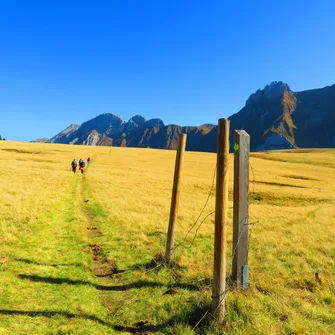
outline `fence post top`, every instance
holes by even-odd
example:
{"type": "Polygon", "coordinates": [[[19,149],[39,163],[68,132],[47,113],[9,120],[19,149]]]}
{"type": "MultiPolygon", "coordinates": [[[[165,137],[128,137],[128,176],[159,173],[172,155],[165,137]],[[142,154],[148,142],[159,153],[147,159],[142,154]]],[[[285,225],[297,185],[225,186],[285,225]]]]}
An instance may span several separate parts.
{"type": "Polygon", "coordinates": [[[218,123],[225,122],[229,122],[231,121],[227,118],[220,118],[218,121],[218,123]]]}
{"type": "Polygon", "coordinates": [[[234,130],[236,134],[237,133],[239,135],[240,135],[251,137],[250,136],[245,130],[234,130]]]}

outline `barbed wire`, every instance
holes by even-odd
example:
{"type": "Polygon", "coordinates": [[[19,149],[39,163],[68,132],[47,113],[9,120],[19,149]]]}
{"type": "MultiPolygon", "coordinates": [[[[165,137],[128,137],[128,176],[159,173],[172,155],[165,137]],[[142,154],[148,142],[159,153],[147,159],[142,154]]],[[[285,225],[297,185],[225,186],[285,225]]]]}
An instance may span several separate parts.
{"type": "Polygon", "coordinates": [[[256,184],[255,176],[255,172],[253,167],[249,159],[249,165],[251,169],[253,177],[253,194],[255,194],[256,184]]]}
{"type": "MultiPolygon", "coordinates": [[[[217,165],[216,165],[214,170],[213,175],[211,186],[205,202],[200,212],[195,221],[187,232],[182,241],[173,248],[172,255],[173,255],[177,248],[181,247],[184,248],[191,248],[197,236],[197,234],[199,230],[202,225],[206,220],[206,219],[214,213],[213,210],[211,213],[207,214],[205,218],[202,220],[197,228],[194,236],[189,246],[185,246],[185,242],[188,236],[195,227],[199,221],[208,204],[210,198],[212,194],[215,184],[215,180],[217,165]]],[[[134,294],[127,298],[123,299],[124,303],[112,314],[116,315],[119,312],[125,307],[129,304],[140,295],[140,292],[134,294]]],[[[140,278],[142,278],[158,268],[164,264],[160,263],[156,267],[149,269],[142,274],[140,278]]],[[[171,284],[167,285],[169,287],[174,286],[170,283],[171,284]]]]}
{"type": "MultiPolygon", "coordinates": [[[[232,283],[233,281],[229,281],[226,281],[226,285],[228,286],[222,293],[217,296],[211,296],[212,299],[220,297],[222,297],[215,309],[212,312],[212,307],[208,308],[200,319],[193,328],[194,331],[208,316],[210,316],[217,321],[215,317],[216,312],[225,301],[226,297],[229,292],[233,292],[238,290],[238,285],[233,285],[232,283]]],[[[232,263],[237,249],[237,248],[241,240],[241,238],[244,232],[243,229],[242,229],[232,255],[232,263]]],[[[234,281],[235,282],[237,283],[240,278],[242,275],[242,270],[234,281]]],[[[253,225],[253,226],[259,221],[257,221],[250,224],[243,225],[245,230],[247,226],[248,228],[248,225],[253,225]]],[[[250,238],[253,231],[253,228],[249,237],[250,238]]],[[[243,222],[246,218],[240,221],[243,222]]],[[[233,264],[231,269],[233,270],[233,264]]],[[[248,251],[249,249],[249,244],[248,246],[248,251]]],[[[249,284],[248,282],[248,286],[250,286],[249,284]]],[[[247,260],[246,258],[245,263],[247,260]]]]}
{"type": "MultiPolygon", "coordinates": [[[[217,321],[215,317],[216,312],[225,301],[226,297],[229,292],[233,292],[237,290],[239,286],[235,284],[234,286],[232,283],[237,283],[242,275],[242,271],[240,271],[236,279],[230,281],[226,281],[227,288],[218,296],[214,297],[212,295],[212,299],[215,298],[222,297],[218,304],[214,310],[212,310],[212,307],[208,308],[200,319],[193,328],[194,331],[206,318],[210,316],[217,321]]],[[[242,237],[246,230],[249,232],[248,226],[254,227],[259,221],[249,223],[249,215],[239,221],[238,225],[242,223],[243,221],[247,220],[247,223],[243,224],[242,229],[238,238],[232,254],[231,271],[233,271],[233,264],[236,253],[242,237]]],[[[255,171],[249,160],[249,164],[252,172],[253,178],[253,193],[257,192],[256,191],[255,171]]],[[[249,233],[248,240],[251,238],[254,229],[251,229],[250,233],[249,233]]],[[[248,243],[248,253],[250,249],[250,243],[248,243]]],[[[247,254],[245,262],[249,259],[247,254]]],[[[248,206],[250,205],[249,198],[248,200],[248,206]]],[[[232,278],[232,273],[229,277],[232,278]]],[[[248,288],[250,285],[248,282],[248,288]]]]}
{"type": "Polygon", "coordinates": [[[188,236],[197,224],[208,204],[210,198],[214,189],[215,183],[215,179],[216,175],[217,165],[216,165],[214,170],[211,187],[206,199],[205,203],[195,221],[187,232],[182,241],[183,242],[178,243],[173,249],[172,254],[173,255],[177,248],[181,247],[190,249],[194,242],[198,232],[203,223],[205,222],[207,218],[213,214],[215,213],[213,212],[209,213],[200,223],[200,224],[196,230],[195,234],[189,246],[185,246],[185,242],[188,236]]]}
{"type": "MultiPolygon", "coordinates": [[[[172,252],[172,256],[175,251],[175,250],[181,246],[184,248],[189,249],[191,248],[194,242],[198,232],[203,223],[205,222],[208,217],[215,213],[214,211],[210,213],[206,216],[204,220],[202,220],[200,224],[196,230],[195,234],[189,246],[185,246],[185,242],[188,236],[197,224],[205,209],[206,208],[213,191],[215,183],[215,179],[217,167],[217,165],[216,164],[213,175],[212,184],[208,195],[204,205],[199,214],[193,225],[191,227],[186,234],[184,238],[180,243],[175,246],[173,251],[172,252]]],[[[249,165],[251,169],[253,178],[252,177],[253,185],[253,194],[255,194],[256,190],[256,186],[255,171],[249,159],[249,165]]],[[[256,222],[254,223],[249,223],[251,224],[255,224],[256,222]]]]}
{"type": "MultiPolygon", "coordinates": [[[[215,210],[206,215],[204,219],[200,223],[196,230],[193,238],[188,247],[185,243],[189,235],[196,226],[200,219],[208,204],[214,188],[217,165],[216,165],[214,170],[211,188],[207,196],[205,203],[195,221],[185,235],[182,241],[173,248],[172,255],[173,255],[177,248],[181,247],[187,249],[191,248],[197,236],[198,232],[203,224],[209,217],[215,213],[215,210]]],[[[212,298],[222,297],[219,303],[213,311],[212,308],[208,308],[193,328],[194,331],[206,318],[211,317],[216,320],[215,315],[216,312],[225,301],[226,297],[229,292],[234,292],[240,287],[234,283],[237,283],[242,275],[242,271],[240,271],[236,279],[232,280],[231,279],[226,281],[227,288],[217,297],[213,297],[212,298]]],[[[240,225],[243,221],[247,220],[247,223],[244,223],[236,244],[233,250],[231,258],[232,260],[231,267],[231,271],[233,271],[233,264],[236,253],[242,237],[246,230],[249,231],[248,226],[254,227],[259,221],[249,222],[249,215],[239,221],[240,225]]],[[[137,293],[124,300],[126,302],[119,308],[118,308],[114,315],[115,315],[123,308],[131,303],[134,299],[141,294],[137,293]]],[[[256,186],[255,171],[251,163],[249,162],[250,167],[252,172],[253,192],[254,194],[256,191],[256,186]]],[[[163,264],[158,264],[155,268],[147,270],[143,273],[141,277],[148,274],[163,264]]],[[[249,239],[250,239],[254,230],[255,229],[251,229],[249,235],[249,239]]],[[[250,243],[248,243],[248,252],[250,249],[250,243]]],[[[231,275],[226,278],[232,278],[232,275],[231,275]]],[[[167,286],[172,287],[171,283],[167,286]]],[[[214,266],[211,263],[210,266],[214,266]]],[[[249,288],[250,286],[249,282],[248,284],[249,288]]],[[[246,258],[245,262],[248,260],[246,258]]]]}

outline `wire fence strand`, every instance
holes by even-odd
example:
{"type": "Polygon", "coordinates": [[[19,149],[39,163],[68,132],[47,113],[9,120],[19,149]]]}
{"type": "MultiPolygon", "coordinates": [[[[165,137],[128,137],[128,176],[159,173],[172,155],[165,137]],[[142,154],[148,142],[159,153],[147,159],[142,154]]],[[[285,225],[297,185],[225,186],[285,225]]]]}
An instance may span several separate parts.
{"type": "Polygon", "coordinates": [[[205,222],[207,218],[213,214],[214,212],[209,213],[200,223],[200,224],[196,230],[195,234],[189,246],[185,245],[186,240],[189,235],[195,227],[199,221],[209,202],[211,196],[213,192],[215,185],[215,181],[217,165],[216,165],[214,170],[211,187],[206,199],[206,200],[200,212],[195,221],[187,232],[182,241],[183,242],[178,243],[174,248],[172,254],[173,255],[177,248],[181,247],[186,248],[191,248],[194,242],[198,232],[203,223],[205,222]]]}
{"type": "MultiPolygon", "coordinates": [[[[187,249],[191,248],[194,243],[200,229],[203,224],[211,215],[215,214],[215,210],[209,213],[202,219],[200,223],[196,229],[193,237],[191,241],[188,246],[185,243],[188,237],[197,225],[205,210],[206,209],[214,189],[215,183],[216,172],[217,166],[215,166],[211,187],[206,199],[205,203],[195,221],[185,235],[183,239],[180,243],[176,245],[172,253],[173,255],[177,248],[182,248],[187,249]]],[[[193,330],[197,329],[207,318],[211,318],[216,321],[215,313],[218,309],[225,301],[228,293],[238,290],[239,286],[235,284],[241,277],[242,273],[240,272],[234,283],[231,279],[232,277],[231,273],[226,279],[226,289],[217,297],[222,297],[218,305],[213,311],[212,307],[208,308],[193,328],[193,330]]],[[[260,221],[249,222],[249,214],[238,223],[241,223],[247,219],[247,223],[243,225],[243,228],[239,236],[236,244],[233,250],[231,258],[233,263],[235,255],[243,234],[247,231],[250,240],[253,233],[255,225],[260,221]],[[252,230],[247,228],[252,225],[252,230]]],[[[139,296],[139,293],[132,295],[128,298],[126,298],[124,304],[114,313],[116,314],[123,308],[139,296]]],[[[253,192],[254,194],[256,191],[256,186],[255,171],[253,167],[249,161],[249,164],[252,172],[253,192]]],[[[158,264],[158,266],[153,269],[149,269],[143,273],[143,276],[148,274],[163,264],[158,264]]],[[[248,252],[250,249],[250,242],[248,245],[248,252]]],[[[205,267],[214,266],[211,264],[205,267]]],[[[233,267],[231,262],[231,272],[233,267]]],[[[249,201],[249,205],[251,204],[249,201]]]]}

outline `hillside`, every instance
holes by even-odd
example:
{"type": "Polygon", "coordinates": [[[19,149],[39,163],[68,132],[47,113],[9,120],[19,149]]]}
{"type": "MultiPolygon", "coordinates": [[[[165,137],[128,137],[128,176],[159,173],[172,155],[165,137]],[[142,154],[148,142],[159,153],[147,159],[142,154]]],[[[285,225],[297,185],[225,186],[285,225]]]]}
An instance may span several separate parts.
{"type": "Polygon", "coordinates": [[[37,139],[29,142],[34,143],[48,143],[49,141],[49,139],[47,138],[39,138],[37,139]]]}
{"type": "MultiPolygon", "coordinates": [[[[231,123],[231,129],[244,129],[251,135],[251,151],[300,148],[335,147],[335,139],[332,135],[334,131],[335,117],[335,85],[321,89],[299,92],[293,92],[288,85],[282,82],[273,82],[249,97],[244,108],[230,117],[231,123]]],[[[71,125],[48,141],[52,143],[82,144],[86,145],[151,148],[172,149],[177,148],[178,134],[183,133],[188,133],[187,150],[193,151],[216,152],[217,126],[206,124],[199,126],[182,127],[177,125],[164,125],[163,121],[159,119],[146,120],[143,116],[136,115],[126,122],[120,117],[109,113],[100,115],[93,119],[85,122],[81,125],[71,125]]]]}
{"type": "MultiPolygon", "coordinates": [[[[176,248],[175,259],[180,267],[168,268],[152,261],[153,257],[164,250],[166,239],[174,166],[175,152],[165,150],[88,146],[75,146],[5,142],[0,142],[0,156],[5,164],[0,164],[1,186],[0,220],[2,233],[0,252],[0,334],[149,334],[189,335],[246,334],[250,335],[269,334],[333,334],[335,319],[335,298],[334,248],[335,230],[331,228],[334,221],[335,190],[333,181],[335,177],[335,150],[294,150],[250,154],[254,175],[250,172],[250,222],[257,222],[250,227],[249,274],[250,290],[243,292],[236,290],[227,294],[225,327],[219,327],[207,312],[211,297],[211,285],[213,257],[214,206],[215,202],[212,184],[217,155],[209,153],[186,152],[183,171],[180,204],[176,234],[176,248]],[[92,157],[92,163],[84,175],[71,173],[70,163],[73,158],[83,158],[92,157]],[[185,238],[211,194],[199,221],[185,238]]],[[[227,274],[231,272],[230,257],[232,250],[232,176],[230,178],[227,274]]]]}
{"type": "Polygon", "coordinates": [[[330,135],[334,132],[335,112],[335,85],[321,89],[301,92],[296,93],[290,90],[289,86],[281,82],[274,82],[263,89],[265,90],[259,90],[248,99],[244,108],[238,113],[230,117],[232,129],[244,129],[250,134],[252,141],[252,150],[257,151],[268,149],[288,149],[296,146],[302,148],[335,147],[335,139],[330,135]]]}

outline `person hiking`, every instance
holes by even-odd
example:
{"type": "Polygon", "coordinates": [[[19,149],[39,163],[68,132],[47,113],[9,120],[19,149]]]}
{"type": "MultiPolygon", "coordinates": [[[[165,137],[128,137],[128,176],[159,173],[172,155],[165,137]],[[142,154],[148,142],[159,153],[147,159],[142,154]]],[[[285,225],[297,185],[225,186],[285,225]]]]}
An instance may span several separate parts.
{"type": "Polygon", "coordinates": [[[71,163],[72,171],[75,173],[76,172],[77,164],[76,160],[74,158],[73,161],[71,163]]]}
{"type": "Polygon", "coordinates": [[[89,156],[87,159],[87,165],[90,166],[90,162],[91,160],[89,156]]]}
{"type": "Polygon", "coordinates": [[[85,163],[81,158],[79,161],[79,169],[83,175],[84,172],[85,164],[85,163]]]}

